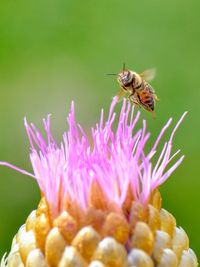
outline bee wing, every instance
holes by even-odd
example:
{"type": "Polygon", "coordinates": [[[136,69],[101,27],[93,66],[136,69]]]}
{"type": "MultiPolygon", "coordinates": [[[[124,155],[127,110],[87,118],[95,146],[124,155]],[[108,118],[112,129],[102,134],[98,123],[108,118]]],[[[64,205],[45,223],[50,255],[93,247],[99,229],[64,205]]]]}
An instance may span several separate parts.
{"type": "Polygon", "coordinates": [[[119,102],[124,98],[127,93],[127,91],[126,91],[122,88],[120,88],[120,90],[117,95],[117,102],[119,102]]]}
{"type": "Polygon", "coordinates": [[[156,69],[154,68],[150,68],[152,69],[148,69],[141,73],[140,75],[144,80],[149,81],[153,80],[155,77],[156,73],[156,69]]]}

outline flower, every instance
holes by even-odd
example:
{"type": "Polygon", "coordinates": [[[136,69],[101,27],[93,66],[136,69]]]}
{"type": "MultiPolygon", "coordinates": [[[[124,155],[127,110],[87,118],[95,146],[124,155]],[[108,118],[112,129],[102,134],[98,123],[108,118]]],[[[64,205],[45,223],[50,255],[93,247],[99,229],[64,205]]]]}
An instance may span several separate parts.
{"type": "Polygon", "coordinates": [[[180,156],[173,164],[168,166],[181,150],[172,154],[172,145],[174,134],[185,116],[185,112],[176,125],[168,141],[165,142],[155,164],[152,163],[152,158],[156,156],[156,152],[159,142],[172,121],[171,118],[163,128],[150,151],[146,153],[145,146],[151,134],[146,131],[146,123],[145,119],[141,129],[134,130],[141,113],[134,114],[134,108],[124,100],[115,130],[113,125],[116,120],[114,109],[118,99],[114,98],[111,104],[108,119],[104,121],[104,110],[101,111],[100,121],[91,131],[91,137],[87,136],[83,129],[75,120],[74,102],[72,102],[70,112],[67,119],[69,128],[63,135],[62,142],[58,145],[51,133],[50,126],[50,115],[43,121],[46,134],[46,139],[42,136],[34,124],[29,124],[25,118],[25,126],[30,144],[30,158],[34,174],[29,173],[10,164],[4,162],[0,163],[35,178],[40,188],[42,195],[37,211],[32,212],[28,218],[25,226],[19,230],[8,258],[8,263],[16,261],[27,266],[46,266],[47,262],[51,266],[115,266],[145,266],[141,264],[146,262],[146,266],[164,266],[182,266],[187,261],[195,265],[186,266],[197,266],[197,258],[189,246],[187,235],[183,230],[176,227],[176,222],[173,216],[161,207],[161,198],[158,188],[182,162],[184,156],[180,156]]]}

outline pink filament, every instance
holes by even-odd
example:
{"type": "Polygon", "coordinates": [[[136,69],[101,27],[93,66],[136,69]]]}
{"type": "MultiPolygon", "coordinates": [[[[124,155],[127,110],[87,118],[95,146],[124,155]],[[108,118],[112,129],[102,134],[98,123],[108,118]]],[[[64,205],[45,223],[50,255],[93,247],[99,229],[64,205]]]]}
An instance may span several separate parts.
{"type": "Polygon", "coordinates": [[[175,127],[170,137],[169,141],[164,144],[162,151],[154,167],[150,159],[156,154],[157,147],[164,133],[171,123],[171,118],[163,128],[150,152],[146,156],[144,151],[146,142],[148,141],[150,134],[146,132],[146,122],[144,119],[142,128],[135,132],[135,126],[139,119],[140,113],[138,112],[134,117],[134,108],[124,100],[118,122],[116,130],[113,130],[113,125],[116,118],[114,111],[117,101],[115,97],[111,104],[108,119],[104,121],[104,113],[102,109],[99,122],[96,127],[91,129],[92,143],[92,147],[87,136],[81,126],[76,124],[75,117],[74,103],[71,104],[71,110],[68,116],[68,120],[69,130],[63,134],[63,142],[58,146],[52,135],[50,129],[50,114],[43,122],[46,133],[47,140],[42,136],[34,124],[28,124],[25,118],[25,126],[30,144],[30,159],[33,167],[34,175],[27,172],[8,163],[0,162],[0,165],[4,165],[30,176],[36,179],[54,214],[59,213],[64,207],[64,202],[67,196],[71,199],[77,201],[81,208],[86,209],[88,206],[90,188],[93,181],[96,180],[104,192],[108,201],[114,202],[121,207],[125,199],[130,184],[135,200],[136,199],[145,205],[152,191],[163,183],[180,164],[183,159],[183,155],[169,168],[167,168],[172,159],[179,151],[171,156],[172,144],[174,134],[182,121],[186,114],[185,112],[175,127]]]}

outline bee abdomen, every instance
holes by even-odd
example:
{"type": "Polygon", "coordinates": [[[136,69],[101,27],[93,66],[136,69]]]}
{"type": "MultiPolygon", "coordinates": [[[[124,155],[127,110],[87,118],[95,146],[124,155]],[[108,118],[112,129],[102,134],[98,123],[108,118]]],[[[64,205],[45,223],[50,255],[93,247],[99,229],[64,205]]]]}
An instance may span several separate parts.
{"type": "Polygon", "coordinates": [[[148,93],[145,91],[144,91],[139,95],[138,96],[138,97],[141,103],[145,109],[152,111],[154,111],[154,100],[152,96],[148,94],[150,93],[148,91],[148,93]]]}
{"type": "Polygon", "coordinates": [[[153,112],[154,108],[154,99],[150,97],[149,97],[144,100],[144,104],[148,106],[153,112]]]}

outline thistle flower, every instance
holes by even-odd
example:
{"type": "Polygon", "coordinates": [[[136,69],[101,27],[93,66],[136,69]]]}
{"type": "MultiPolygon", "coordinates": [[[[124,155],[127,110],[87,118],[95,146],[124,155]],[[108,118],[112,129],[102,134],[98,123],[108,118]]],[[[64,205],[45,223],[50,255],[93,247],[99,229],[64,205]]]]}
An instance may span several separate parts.
{"type": "Polygon", "coordinates": [[[43,120],[46,138],[42,136],[34,124],[29,124],[25,119],[25,126],[30,143],[30,158],[34,174],[29,173],[10,164],[4,162],[0,163],[36,179],[41,191],[41,199],[37,209],[31,212],[26,221],[14,238],[8,258],[3,257],[1,266],[21,266],[34,267],[38,266],[65,267],[131,267],[174,266],[184,267],[197,266],[197,259],[194,253],[189,247],[189,240],[184,230],[176,226],[176,221],[172,214],[161,207],[162,201],[158,188],[182,162],[184,156],[180,156],[174,163],[170,164],[181,150],[172,154],[172,143],[175,132],[186,114],[185,112],[173,130],[169,140],[164,143],[160,155],[156,156],[157,147],[164,133],[171,123],[172,119],[164,126],[150,151],[146,153],[145,146],[150,136],[146,129],[146,123],[144,119],[142,128],[136,131],[135,126],[139,119],[140,113],[134,114],[134,108],[124,100],[115,131],[113,126],[116,116],[114,110],[116,103],[115,97],[111,104],[108,119],[104,121],[104,110],[101,111],[100,121],[91,131],[91,136],[87,137],[83,129],[75,120],[74,102],[72,103],[68,119],[69,130],[63,134],[62,142],[58,145],[52,135],[50,128],[50,116],[43,120]],[[153,157],[157,159],[155,164],[151,163],[153,157]]]}

